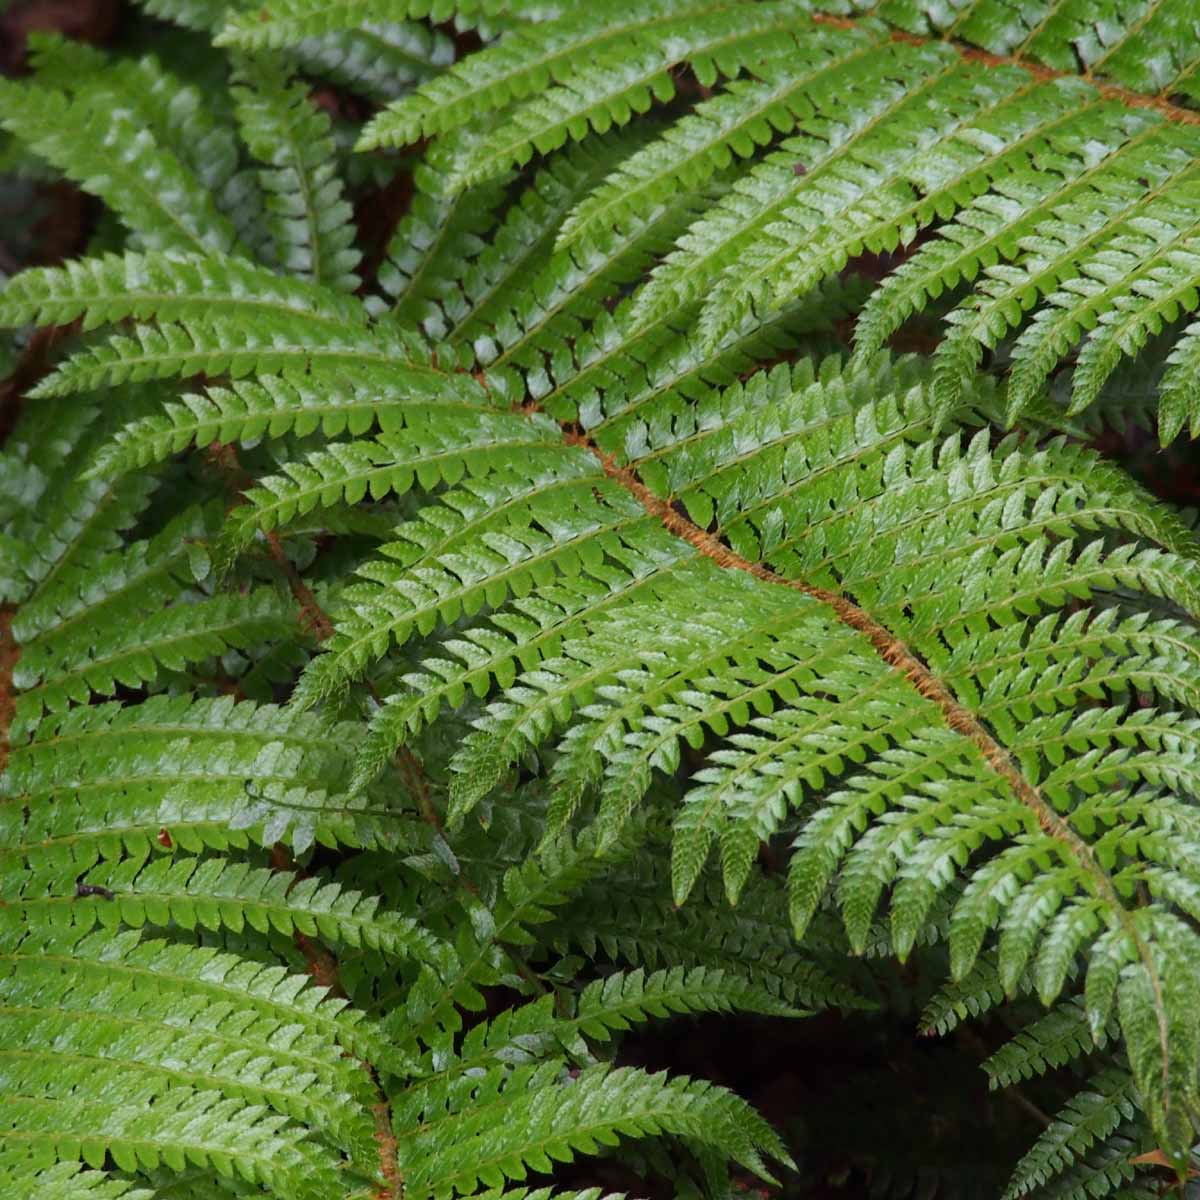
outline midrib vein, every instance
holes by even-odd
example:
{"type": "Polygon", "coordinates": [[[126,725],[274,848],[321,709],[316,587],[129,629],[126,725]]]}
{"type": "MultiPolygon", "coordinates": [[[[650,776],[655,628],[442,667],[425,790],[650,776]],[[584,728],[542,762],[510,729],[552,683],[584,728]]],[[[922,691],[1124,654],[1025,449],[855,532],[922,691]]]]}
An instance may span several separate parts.
{"type": "MultiPolygon", "coordinates": [[[[829,607],[839,622],[861,634],[885,663],[904,676],[917,692],[938,709],[947,726],[973,744],[991,769],[1034,816],[1045,835],[1064,846],[1090,879],[1097,895],[1109,906],[1133,946],[1153,988],[1165,1098],[1169,1096],[1168,1024],[1161,980],[1153,954],[1091,847],[1026,778],[1007,748],[999,742],[979,717],[959,702],[948,687],[917,654],[880,622],[842,593],[781,576],[763,563],[747,560],[653,493],[631,468],[621,466],[586,435],[564,426],[564,442],[589,450],[608,477],[629,493],[649,515],[659,520],[666,529],[723,569],[741,571],[766,584],[791,588],[829,607]]],[[[537,411],[531,404],[524,411],[537,411]]]]}

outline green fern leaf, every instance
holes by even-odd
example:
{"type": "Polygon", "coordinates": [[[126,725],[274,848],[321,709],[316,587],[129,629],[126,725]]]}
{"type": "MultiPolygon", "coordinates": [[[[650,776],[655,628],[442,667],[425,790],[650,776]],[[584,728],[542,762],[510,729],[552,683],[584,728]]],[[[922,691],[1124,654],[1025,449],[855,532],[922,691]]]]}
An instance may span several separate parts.
{"type": "Polygon", "coordinates": [[[237,117],[243,139],[252,155],[263,164],[258,173],[264,196],[272,259],[285,270],[342,291],[353,292],[361,281],[355,271],[362,255],[353,247],[354,233],[351,204],[344,198],[341,181],[333,165],[333,141],[328,117],[310,101],[305,87],[289,79],[287,70],[272,60],[252,60],[241,65],[234,91],[237,117]]]}
{"type": "Polygon", "coordinates": [[[545,1077],[517,1075],[492,1102],[503,1107],[505,1122],[485,1130],[474,1113],[430,1115],[416,1132],[401,1131],[401,1152],[410,1166],[411,1187],[434,1193],[453,1187],[462,1191],[484,1185],[501,1186],[505,1179],[523,1179],[528,1169],[548,1170],[554,1160],[570,1160],[577,1151],[613,1143],[621,1134],[639,1136],[664,1132],[702,1137],[720,1129],[721,1148],[755,1172],[767,1175],[758,1150],[762,1149],[788,1163],[787,1153],[758,1118],[732,1094],[686,1078],[667,1082],[662,1075],[651,1075],[629,1068],[593,1067],[563,1085],[545,1077]]]}
{"type": "Polygon", "coordinates": [[[234,228],[217,207],[201,181],[131,115],[85,95],[69,97],[60,91],[8,81],[3,87],[4,127],[29,145],[34,152],[102,198],[116,212],[147,249],[220,254],[232,250],[237,242],[234,228]]]}

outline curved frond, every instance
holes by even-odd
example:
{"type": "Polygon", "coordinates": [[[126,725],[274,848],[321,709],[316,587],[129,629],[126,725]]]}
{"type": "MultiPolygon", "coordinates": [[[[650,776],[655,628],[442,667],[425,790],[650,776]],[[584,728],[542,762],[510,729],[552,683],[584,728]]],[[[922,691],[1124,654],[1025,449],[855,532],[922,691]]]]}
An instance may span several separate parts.
{"type": "Polygon", "coordinates": [[[550,1170],[553,1161],[570,1161],[577,1152],[613,1144],[621,1135],[637,1137],[665,1133],[695,1137],[720,1137],[720,1149],[769,1180],[760,1150],[789,1163],[784,1147],[745,1103],[727,1091],[685,1077],[671,1080],[630,1068],[596,1067],[586,1069],[573,1079],[562,1080],[545,1071],[517,1069],[501,1089],[489,1080],[475,1082],[471,1091],[457,1093],[413,1122],[413,1128],[399,1127],[400,1152],[410,1167],[411,1186],[435,1193],[453,1188],[463,1192],[484,1185],[499,1186],[507,1179],[523,1180],[529,1170],[550,1170]],[[481,1104],[457,1111],[479,1087],[488,1087],[489,1102],[505,1114],[502,1120],[484,1122],[481,1104]]]}

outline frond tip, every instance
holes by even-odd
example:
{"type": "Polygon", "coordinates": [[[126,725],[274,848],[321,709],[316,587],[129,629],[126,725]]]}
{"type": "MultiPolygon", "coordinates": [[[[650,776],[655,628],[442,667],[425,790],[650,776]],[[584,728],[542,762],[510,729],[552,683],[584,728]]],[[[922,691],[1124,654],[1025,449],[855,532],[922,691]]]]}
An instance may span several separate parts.
{"type": "Polygon", "coordinates": [[[486,1128],[471,1111],[427,1113],[419,1129],[401,1130],[399,1154],[409,1167],[406,1185],[430,1194],[469,1193],[482,1186],[499,1187],[507,1180],[524,1180],[528,1171],[551,1171],[555,1162],[570,1162],[578,1152],[593,1152],[624,1137],[668,1133],[708,1141],[766,1181],[774,1182],[761,1156],[764,1152],[791,1167],[791,1159],[777,1137],[745,1103],[731,1093],[699,1081],[600,1065],[564,1078],[544,1070],[526,1069],[515,1072],[495,1099],[504,1115],[502,1121],[486,1128]]]}

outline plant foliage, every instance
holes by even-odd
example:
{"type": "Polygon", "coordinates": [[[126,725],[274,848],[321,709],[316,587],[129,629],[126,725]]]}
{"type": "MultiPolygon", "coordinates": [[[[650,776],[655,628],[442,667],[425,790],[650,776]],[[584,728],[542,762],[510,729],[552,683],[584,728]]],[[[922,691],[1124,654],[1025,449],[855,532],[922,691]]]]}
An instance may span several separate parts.
{"type": "Polygon", "coordinates": [[[863,1005],[852,958],[944,948],[949,976],[922,1019],[935,1032],[1027,995],[1033,1016],[984,1064],[998,1087],[1071,1065],[1080,1086],[1015,1169],[1008,1196],[1142,1195],[1156,1162],[1185,1175],[1200,1113],[1200,688],[1200,547],[1189,525],[1086,443],[1100,417],[1154,414],[1162,441],[1200,430],[1200,9],[1193,0],[1098,6],[1081,0],[843,3],[816,8],[801,0],[274,0],[266,5],[144,0],[147,12],[183,26],[187,57],[117,56],[43,37],[28,80],[0,82],[0,124],[31,153],[100,200],[121,226],[81,259],[17,274],[0,291],[0,323],[63,329],[0,455],[0,666],[12,680],[0,812],[0,1176],[9,1194],[79,1197],[596,1197],[554,1180],[580,1154],[629,1161],[633,1139],[667,1139],[653,1160],[678,1195],[727,1195],[732,1167],[771,1180],[789,1149],[747,1102],[714,1083],[620,1064],[619,1034],[652,1018],[738,1010],[778,1017],[863,1005]],[[370,207],[396,208],[382,236],[370,207]],[[346,113],[373,112],[349,137],[346,113]]]}

